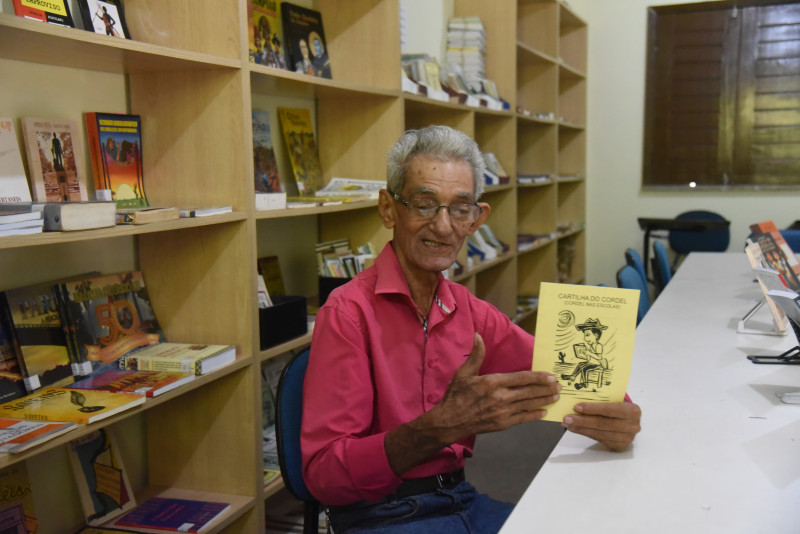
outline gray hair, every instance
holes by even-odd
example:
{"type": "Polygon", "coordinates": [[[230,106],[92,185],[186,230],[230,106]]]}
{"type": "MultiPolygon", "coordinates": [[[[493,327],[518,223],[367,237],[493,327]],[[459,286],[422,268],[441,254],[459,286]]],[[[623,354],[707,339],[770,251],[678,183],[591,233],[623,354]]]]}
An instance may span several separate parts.
{"type": "Polygon", "coordinates": [[[444,161],[465,161],[472,167],[474,179],[475,202],[479,199],[484,190],[485,180],[485,162],[476,142],[464,133],[447,126],[439,125],[433,125],[424,128],[407,130],[393,146],[388,153],[386,174],[387,178],[387,188],[394,193],[400,193],[403,189],[405,184],[407,171],[414,157],[423,155],[444,161]]]}

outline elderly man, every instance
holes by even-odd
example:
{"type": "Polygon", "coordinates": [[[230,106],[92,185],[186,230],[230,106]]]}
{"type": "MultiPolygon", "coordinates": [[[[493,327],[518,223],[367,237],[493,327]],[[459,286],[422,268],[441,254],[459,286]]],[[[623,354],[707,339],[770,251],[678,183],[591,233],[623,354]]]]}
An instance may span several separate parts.
{"type": "MultiPolygon", "coordinates": [[[[478,200],[483,190],[483,160],[477,144],[465,134],[441,125],[405,132],[388,154],[387,189],[380,192],[379,212],[385,226],[393,231],[393,237],[371,267],[331,294],[317,316],[305,386],[301,444],[306,485],[327,508],[334,532],[461,533],[497,532],[514,506],[479,494],[463,477],[465,459],[471,456],[476,434],[497,431],[544,417],[544,406],[557,400],[560,388],[553,374],[531,371],[535,339],[490,304],[473,296],[465,287],[444,279],[441,273],[453,263],[465,239],[487,220],[491,206],[478,200]]],[[[629,446],[639,429],[639,406],[627,402],[616,404],[581,403],[562,423],[567,429],[593,438],[615,451],[629,446]]]]}

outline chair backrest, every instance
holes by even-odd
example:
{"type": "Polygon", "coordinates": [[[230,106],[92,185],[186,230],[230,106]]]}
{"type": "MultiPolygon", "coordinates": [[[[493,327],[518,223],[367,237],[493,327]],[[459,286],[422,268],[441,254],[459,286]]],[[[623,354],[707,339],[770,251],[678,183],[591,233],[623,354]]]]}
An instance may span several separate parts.
{"type": "Polygon", "coordinates": [[[307,488],[302,475],[302,461],[300,439],[302,415],[304,378],[309,359],[308,349],[292,358],[283,370],[279,380],[276,398],[276,438],[280,470],[285,486],[290,493],[300,500],[305,502],[304,532],[317,532],[318,523],[319,503],[307,488]]]}
{"type": "Polygon", "coordinates": [[[638,271],[642,278],[645,282],[645,286],[647,286],[647,278],[645,266],[643,261],[641,257],[637,251],[632,248],[628,248],[625,252],[625,258],[627,264],[633,267],[638,271]]]}
{"type": "Polygon", "coordinates": [[[779,230],[788,245],[795,253],[800,253],[800,230],[785,229],[787,230],[779,230]]]}
{"type": "MultiPolygon", "coordinates": [[[[668,240],[670,248],[679,255],[684,255],[694,251],[711,252],[722,252],[726,251],[730,242],[730,232],[729,227],[701,231],[679,230],[669,230],[668,240]]],[[[714,212],[702,210],[692,210],[680,214],[674,219],[681,220],[727,220],[721,215],[714,212]]]]}
{"type": "Polygon", "coordinates": [[[647,286],[636,268],[630,265],[626,265],[619,269],[616,275],[617,283],[618,287],[622,288],[640,290],[640,295],[637,316],[637,326],[649,310],[650,306],[650,301],[647,286]]]}
{"type": "Polygon", "coordinates": [[[671,279],[672,275],[672,271],[666,248],[660,241],[655,241],[653,244],[654,256],[654,272],[657,291],[660,293],[671,279]]]}

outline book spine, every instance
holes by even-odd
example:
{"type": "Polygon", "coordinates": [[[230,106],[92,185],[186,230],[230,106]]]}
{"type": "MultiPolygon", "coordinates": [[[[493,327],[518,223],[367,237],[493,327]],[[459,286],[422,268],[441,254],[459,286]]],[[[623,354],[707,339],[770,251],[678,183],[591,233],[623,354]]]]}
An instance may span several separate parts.
{"type": "Polygon", "coordinates": [[[105,168],[103,162],[103,149],[100,140],[97,112],[88,112],[84,114],[87,132],[87,136],[90,154],[94,184],[97,196],[96,200],[111,200],[110,196],[108,199],[103,191],[108,191],[110,195],[110,186],[106,177],[105,168]]]}

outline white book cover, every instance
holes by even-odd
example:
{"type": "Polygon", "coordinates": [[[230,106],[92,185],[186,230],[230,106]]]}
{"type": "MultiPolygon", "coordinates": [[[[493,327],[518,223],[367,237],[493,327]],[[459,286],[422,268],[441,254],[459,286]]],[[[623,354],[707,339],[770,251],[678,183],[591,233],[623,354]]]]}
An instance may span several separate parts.
{"type": "Polygon", "coordinates": [[[0,204],[22,204],[32,202],[31,193],[24,170],[21,151],[18,142],[14,122],[12,118],[2,117],[0,121],[0,204]]]}

